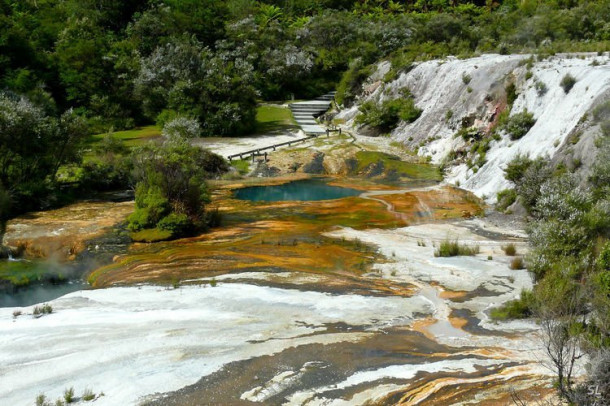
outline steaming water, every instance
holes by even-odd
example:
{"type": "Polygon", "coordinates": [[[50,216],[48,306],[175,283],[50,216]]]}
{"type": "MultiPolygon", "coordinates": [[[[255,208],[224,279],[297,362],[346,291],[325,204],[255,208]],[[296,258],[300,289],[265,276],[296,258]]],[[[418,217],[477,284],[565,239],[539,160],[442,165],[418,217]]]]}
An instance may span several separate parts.
{"type": "Polygon", "coordinates": [[[22,307],[53,300],[70,293],[85,289],[90,285],[81,280],[74,280],[65,283],[54,285],[31,285],[20,289],[13,293],[0,293],[0,308],[7,307],[22,307]]]}

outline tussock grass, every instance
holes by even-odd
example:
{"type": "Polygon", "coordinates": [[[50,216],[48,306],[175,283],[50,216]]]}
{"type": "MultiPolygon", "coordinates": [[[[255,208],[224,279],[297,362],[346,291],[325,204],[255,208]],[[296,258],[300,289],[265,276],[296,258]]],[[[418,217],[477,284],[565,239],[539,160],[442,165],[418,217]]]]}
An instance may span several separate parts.
{"type": "Polygon", "coordinates": [[[436,257],[468,256],[473,256],[479,253],[479,245],[471,246],[461,245],[458,240],[445,240],[440,243],[439,247],[435,250],[434,255],[436,257]]]}
{"type": "Polygon", "coordinates": [[[514,257],[511,261],[510,265],[510,269],[516,270],[520,270],[525,268],[525,265],[522,257],[514,257]]]}
{"type": "Polygon", "coordinates": [[[502,247],[503,252],[504,251],[507,256],[512,256],[516,255],[517,249],[516,251],[516,247],[514,243],[510,243],[502,247]]]}

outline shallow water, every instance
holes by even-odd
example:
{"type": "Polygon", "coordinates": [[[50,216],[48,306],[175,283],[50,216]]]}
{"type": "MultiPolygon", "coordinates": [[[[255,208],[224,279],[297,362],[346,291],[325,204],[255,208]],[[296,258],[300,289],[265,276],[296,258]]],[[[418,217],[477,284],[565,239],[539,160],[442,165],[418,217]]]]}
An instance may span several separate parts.
{"type": "Polygon", "coordinates": [[[339,199],[341,198],[360,195],[361,191],[354,189],[328,185],[324,179],[307,179],[286,183],[281,185],[248,187],[240,189],[235,192],[235,197],[242,200],[274,202],[272,201],[313,201],[339,199]]]}

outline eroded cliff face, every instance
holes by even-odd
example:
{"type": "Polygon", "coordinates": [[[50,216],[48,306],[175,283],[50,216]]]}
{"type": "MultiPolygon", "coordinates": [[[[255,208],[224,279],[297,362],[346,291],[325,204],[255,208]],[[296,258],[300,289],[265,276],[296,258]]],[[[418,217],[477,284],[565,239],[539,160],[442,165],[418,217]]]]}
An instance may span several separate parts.
{"type": "Polygon", "coordinates": [[[586,174],[595,155],[594,140],[601,132],[599,122],[591,113],[595,107],[610,99],[610,58],[607,52],[601,55],[588,54],[558,55],[544,59],[529,55],[486,55],[464,60],[450,58],[419,63],[390,82],[384,83],[383,79],[391,68],[390,62],[379,63],[376,71],[363,86],[362,94],[356,105],[340,112],[337,118],[345,120],[346,126],[357,129],[354,122],[359,105],[371,99],[378,102],[399,97],[404,88],[409,88],[422,115],[413,123],[401,122],[390,135],[422,155],[430,156],[433,163],[444,163],[446,180],[459,185],[490,201],[494,201],[497,192],[510,186],[503,173],[506,164],[519,154],[527,154],[532,158],[548,155],[550,159],[564,161],[569,170],[572,163],[581,174],[586,174]],[[513,141],[503,130],[496,129],[497,136],[491,136],[501,114],[506,110],[513,116],[527,109],[537,121],[522,138],[513,141]],[[567,94],[560,82],[567,75],[571,75],[577,81],[567,94]],[[480,133],[478,137],[466,139],[455,134],[462,129],[480,133]],[[483,157],[475,151],[482,140],[488,140],[488,148],[483,157]]]}

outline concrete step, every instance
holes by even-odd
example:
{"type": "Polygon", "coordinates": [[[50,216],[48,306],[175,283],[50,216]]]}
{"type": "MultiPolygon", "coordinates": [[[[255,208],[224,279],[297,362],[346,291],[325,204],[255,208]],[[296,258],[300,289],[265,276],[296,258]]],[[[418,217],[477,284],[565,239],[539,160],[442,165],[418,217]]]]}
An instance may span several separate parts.
{"type": "Polygon", "coordinates": [[[307,104],[309,105],[290,105],[290,109],[294,111],[295,110],[308,110],[317,109],[326,110],[331,106],[328,104],[321,104],[317,105],[311,104],[307,104]]]}

